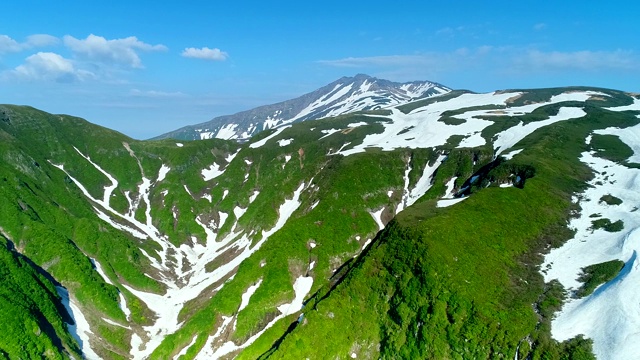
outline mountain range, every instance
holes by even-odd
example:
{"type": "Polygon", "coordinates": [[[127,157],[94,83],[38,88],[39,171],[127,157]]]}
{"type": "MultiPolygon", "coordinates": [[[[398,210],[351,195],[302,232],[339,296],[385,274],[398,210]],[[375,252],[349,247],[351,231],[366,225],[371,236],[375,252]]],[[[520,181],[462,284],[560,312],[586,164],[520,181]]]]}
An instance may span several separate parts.
{"type": "Polygon", "coordinates": [[[154,140],[169,138],[181,140],[198,140],[215,138],[241,141],[245,141],[261,131],[296,122],[335,116],[359,111],[374,110],[404,104],[413,100],[443,94],[451,90],[446,87],[429,81],[416,81],[404,83],[399,83],[376,78],[362,74],[351,77],[343,77],[323,87],[294,99],[259,107],[231,115],[221,116],[200,124],[189,126],[155,137],[154,140]]]}
{"type": "MultiPolygon", "coordinates": [[[[51,114],[26,106],[0,104],[0,359],[320,359],[421,359],[629,359],[637,355],[640,292],[636,290],[640,190],[640,95],[615,90],[581,87],[506,90],[486,93],[452,90],[434,83],[405,83],[402,97],[389,90],[370,108],[354,107],[339,114],[349,101],[321,109],[307,122],[298,109],[269,123],[238,120],[236,130],[249,135],[191,141],[168,138],[143,142],[72,116],[51,114]]],[[[358,75],[336,81],[301,109],[324,98],[324,105],[337,104],[329,99],[355,98],[363,88],[399,85],[358,75]]],[[[205,132],[220,134],[217,128],[194,127],[205,132]]]]}

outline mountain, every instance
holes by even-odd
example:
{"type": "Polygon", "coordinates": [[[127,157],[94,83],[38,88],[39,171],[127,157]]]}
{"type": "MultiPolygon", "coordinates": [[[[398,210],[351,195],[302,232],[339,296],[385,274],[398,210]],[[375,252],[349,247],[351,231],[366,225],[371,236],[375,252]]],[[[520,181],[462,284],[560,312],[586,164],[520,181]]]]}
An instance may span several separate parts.
{"type": "Polygon", "coordinates": [[[173,138],[180,140],[193,140],[217,138],[222,139],[231,139],[239,141],[246,141],[258,132],[295,122],[317,119],[362,111],[379,109],[404,104],[413,100],[447,93],[451,90],[439,84],[427,81],[416,81],[404,83],[392,82],[360,74],[353,77],[345,77],[314,91],[293,99],[278,103],[259,107],[231,115],[217,117],[207,122],[182,128],[159,136],[153,139],[173,138]]]}
{"type": "Polygon", "coordinates": [[[633,359],[638,338],[637,250],[640,156],[640,96],[615,90],[574,87],[570,88],[506,90],[483,94],[456,91],[374,111],[290,124],[260,133],[243,143],[221,139],[138,141],[72,116],[50,114],[25,106],[0,105],[0,354],[0,358],[162,359],[439,358],[598,359],[633,359]]]}

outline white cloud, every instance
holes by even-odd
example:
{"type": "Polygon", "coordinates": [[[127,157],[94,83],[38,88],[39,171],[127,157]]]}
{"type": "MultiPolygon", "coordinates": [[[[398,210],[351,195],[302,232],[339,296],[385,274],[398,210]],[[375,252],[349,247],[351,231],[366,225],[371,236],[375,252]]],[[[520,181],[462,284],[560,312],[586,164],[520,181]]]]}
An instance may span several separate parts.
{"type": "Polygon", "coordinates": [[[632,51],[617,50],[613,51],[577,51],[573,52],[551,51],[544,51],[514,47],[503,47],[481,46],[473,49],[463,48],[448,52],[434,52],[412,55],[398,55],[359,57],[351,57],[334,60],[322,60],[317,62],[327,66],[358,69],[356,71],[369,73],[381,77],[385,76],[392,80],[415,80],[415,78],[427,77],[436,79],[446,74],[479,72],[511,76],[518,74],[529,75],[568,71],[597,72],[612,71],[621,71],[634,72],[640,70],[640,54],[632,51]]]}
{"type": "Polygon", "coordinates": [[[49,52],[39,52],[26,58],[25,63],[16,67],[15,69],[5,73],[4,75],[25,80],[68,82],[78,81],[93,78],[94,74],[90,72],[76,68],[71,60],[66,59],[58,54],[49,52]]]}
{"type": "Polygon", "coordinates": [[[199,48],[187,48],[180,54],[184,57],[216,61],[223,61],[228,58],[228,54],[225,52],[217,48],[211,49],[207,47],[199,48]]]}
{"type": "Polygon", "coordinates": [[[4,53],[15,52],[21,51],[22,48],[20,44],[8,36],[6,35],[0,35],[0,53],[4,53]]]}
{"type": "Polygon", "coordinates": [[[132,96],[138,97],[161,98],[171,98],[186,97],[187,95],[181,92],[169,92],[150,90],[144,91],[137,89],[131,89],[129,93],[132,96]]]}
{"type": "Polygon", "coordinates": [[[351,57],[334,60],[321,60],[317,62],[324,65],[338,67],[363,68],[367,67],[374,68],[407,67],[430,67],[434,69],[447,69],[463,63],[468,63],[484,56],[487,56],[495,49],[490,46],[482,46],[474,49],[464,48],[460,48],[450,52],[430,52],[421,54],[407,55],[392,55],[361,57],[351,57]]]}
{"type": "Polygon", "coordinates": [[[564,52],[559,51],[545,52],[537,50],[530,50],[523,55],[513,57],[514,69],[526,71],[531,69],[542,71],[567,70],[584,70],[589,71],[612,70],[640,70],[640,57],[634,52],[621,50],[613,51],[586,51],[564,52]]]}
{"type": "Polygon", "coordinates": [[[42,47],[56,45],[61,41],[58,38],[47,34],[35,34],[27,37],[27,41],[26,44],[30,47],[42,47]]]}
{"type": "Polygon", "coordinates": [[[27,37],[27,42],[20,43],[10,37],[6,35],[0,35],[0,54],[5,53],[18,52],[36,47],[41,47],[55,45],[59,42],[59,39],[53,36],[45,34],[35,34],[27,37]]]}
{"type": "Polygon", "coordinates": [[[353,68],[362,67],[398,66],[415,65],[429,63],[435,61],[441,54],[435,54],[423,55],[390,55],[382,56],[360,57],[351,57],[334,60],[320,60],[319,63],[330,66],[341,67],[351,67],[353,68]]]}
{"type": "Polygon", "coordinates": [[[546,23],[538,23],[533,26],[533,28],[534,30],[539,31],[544,29],[548,26],[547,25],[546,23]]]}
{"type": "Polygon", "coordinates": [[[121,39],[108,40],[103,37],[91,34],[85,39],[77,39],[69,35],[63,36],[64,44],[70,49],[79,57],[98,62],[110,64],[121,64],[135,68],[142,68],[142,63],[137,51],[166,51],[167,47],[163,45],[150,45],[139,40],[134,36],[121,39]]]}

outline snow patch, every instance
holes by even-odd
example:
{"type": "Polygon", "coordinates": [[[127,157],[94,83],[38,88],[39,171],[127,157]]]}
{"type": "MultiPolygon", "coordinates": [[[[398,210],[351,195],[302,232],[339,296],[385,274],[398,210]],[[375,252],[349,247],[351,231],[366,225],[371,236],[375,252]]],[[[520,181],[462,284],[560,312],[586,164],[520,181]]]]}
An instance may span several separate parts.
{"type": "Polygon", "coordinates": [[[238,311],[239,312],[241,311],[248,306],[251,296],[252,296],[262,283],[262,279],[260,279],[257,283],[251,286],[242,294],[241,298],[241,302],[238,311]]]}
{"type": "Polygon", "coordinates": [[[100,359],[100,358],[91,347],[90,340],[90,336],[94,335],[90,328],[89,324],[77,305],[75,301],[71,300],[68,292],[66,288],[58,286],[56,286],[56,290],[59,295],[64,306],[68,313],[72,318],[75,324],[76,325],[67,324],[68,331],[72,335],[79,345],[84,357],[89,360],[100,359]]]}
{"type": "Polygon", "coordinates": [[[178,360],[181,356],[186,355],[186,354],[190,348],[194,345],[198,337],[198,335],[197,334],[193,336],[193,338],[190,343],[183,348],[181,350],[174,358],[174,360],[178,360]]]}
{"type": "Polygon", "coordinates": [[[379,229],[380,230],[384,229],[385,226],[381,218],[382,213],[384,210],[384,208],[382,208],[378,210],[373,212],[369,212],[370,214],[373,218],[377,225],[379,229]]]}
{"type": "Polygon", "coordinates": [[[570,107],[561,107],[558,112],[558,114],[550,117],[546,120],[539,121],[535,121],[525,124],[521,122],[519,124],[497,134],[494,143],[494,148],[496,149],[495,156],[500,155],[505,150],[509,149],[530,134],[542,127],[561,121],[583,117],[587,114],[582,108],[570,107]]]}
{"type": "Polygon", "coordinates": [[[333,134],[342,131],[339,129],[332,129],[334,128],[326,130],[321,130],[321,133],[326,134],[318,139],[319,140],[321,140],[333,134]]]}
{"type": "Polygon", "coordinates": [[[254,202],[257,197],[260,193],[259,191],[255,190],[251,196],[249,198],[249,202],[250,204],[254,202]]]}
{"type": "Polygon", "coordinates": [[[156,181],[156,183],[162,181],[166,178],[166,176],[170,170],[170,168],[164,164],[163,163],[159,171],[158,177],[156,181]]]}
{"type": "Polygon", "coordinates": [[[303,301],[310,291],[312,287],[313,283],[313,278],[300,276],[295,280],[293,287],[295,294],[295,298],[291,303],[285,304],[278,306],[278,310],[282,313],[283,316],[287,316],[295,313],[302,309],[303,305],[303,301]]]}
{"type": "Polygon", "coordinates": [[[446,191],[444,197],[443,195],[443,199],[449,199],[453,198],[454,193],[453,192],[455,184],[455,182],[457,179],[457,177],[453,177],[447,182],[446,187],[446,191]]]}
{"type": "Polygon", "coordinates": [[[278,141],[279,146],[282,147],[286,146],[292,143],[294,139],[292,138],[288,138],[290,139],[282,139],[278,141]]]}
{"type": "Polygon", "coordinates": [[[463,201],[464,200],[468,198],[469,197],[460,197],[462,198],[443,199],[438,201],[436,205],[437,207],[441,208],[450,206],[463,201]]]}
{"type": "Polygon", "coordinates": [[[227,124],[220,128],[215,137],[219,139],[224,139],[226,140],[235,139],[238,137],[236,131],[237,127],[238,129],[238,124],[230,123],[232,124],[227,124]]]}
{"type": "Polygon", "coordinates": [[[563,341],[582,333],[593,340],[593,350],[597,358],[626,359],[635,358],[640,351],[640,334],[637,330],[640,326],[640,292],[637,285],[640,281],[640,264],[637,257],[640,246],[640,213],[634,209],[640,201],[640,170],[629,168],[596,156],[592,153],[584,152],[579,160],[593,168],[595,177],[589,183],[589,187],[576,199],[581,210],[580,217],[571,219],[569,227],[575,230],[575,236],[559,248],[553,249],[546,257],[540,269],[546,282],[556,278],[570,291],[578,289],[581,285],[577,279],[583,267],[617,259],[625,262],[625,266],[615,279],[600,286],[591,295],[578,299],[569,299],[552,322],[552,335],[556,340],[563,341]],[[612,221],[623,220],[624,230],[617,232],[608,232],[602,229],[593,230],[591,214],[597,214],[612,221]],[[613,206],[601,202],[600,198],[605,195],[612,195],[622,200],[622,204],[613,206]]]}
{"type": "Polygon", "coordinates": [[[90,258],[91,263],[92,263],[96,270],[104,280],[107,284],[114,285],[114,283],[109,279],[101,266],[99,262],[97,262],[94,258],[90,258]]]}
{"type": "Polygon", "coordinates": [[[503,158],[507,160],[510,160],[516,155],[523,151],[525,149],[518,149],[509,152],[502,155],[503,158]]]}
{"type": "Polygon", "coordinates": [[[223,174],[224,172],[218,164],[214,162],[209,168],[206,168],[201,171],[202,176],[205,182],[213,179],[223,174]]]}
{"type": "Polygon", "coordinates": [[[291,125],[287,125],[276,129],[272,134],[268,136],[263,139],[249,145],[251,149],[252,148],[258,148],[266,144],[268,141],[277,136],[286,129],[290,127],[291,127],[291,125]]]}

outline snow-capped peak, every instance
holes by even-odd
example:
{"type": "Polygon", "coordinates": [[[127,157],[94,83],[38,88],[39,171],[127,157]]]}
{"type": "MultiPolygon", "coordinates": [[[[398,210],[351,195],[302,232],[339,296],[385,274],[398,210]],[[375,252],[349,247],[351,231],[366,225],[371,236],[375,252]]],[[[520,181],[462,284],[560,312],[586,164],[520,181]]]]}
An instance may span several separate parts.
{"type": "Polygon", "coordinates": [[[311,120],[341,115],[358,111],[373,110],[401,105],[416,99],[439,95],[447,93],[450,89],[439,84],[427,81],[418,81],[403,83],[398,83],[376,78],[363,74],[359,74],[353,77],[344,77],[319,89],[291,100],[264,106],[232,115],[218,117],[208,122],[183,128],[163,135],[157,138],[173,138],[190,140],[216,138],[245,141],[262,130],[270,129],[294,122],[311,120]]]}

